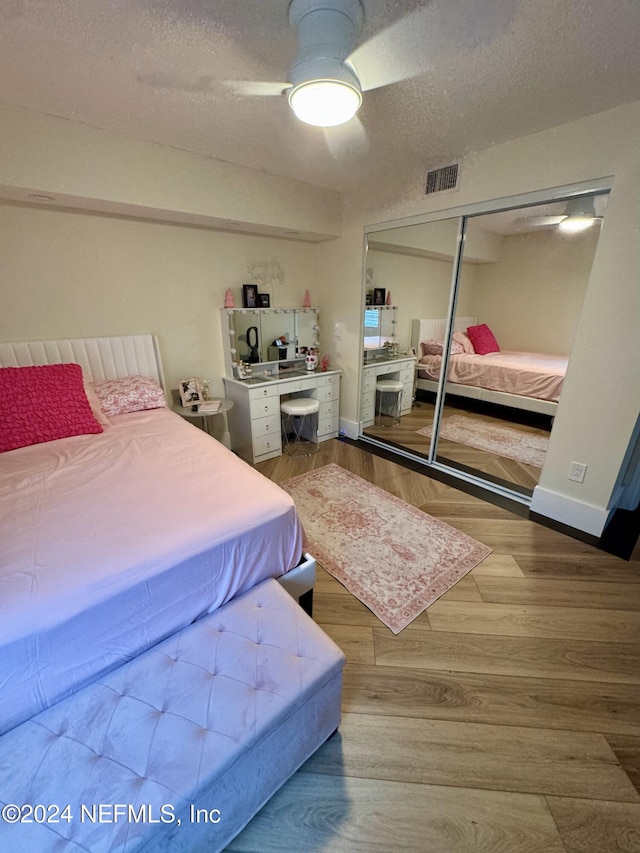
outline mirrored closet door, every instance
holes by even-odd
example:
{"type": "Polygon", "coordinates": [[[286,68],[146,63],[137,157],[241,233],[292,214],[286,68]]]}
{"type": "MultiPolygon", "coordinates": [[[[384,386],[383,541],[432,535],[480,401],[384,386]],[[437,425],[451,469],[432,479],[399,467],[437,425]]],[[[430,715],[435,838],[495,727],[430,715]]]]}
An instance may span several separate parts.
{"type": "Polygon", "coordinates": [[[397,308],[397,349],[401,355],[415,351],[417,363],[413,405],[393,425],[381,418],[362,424],[362,439],[389,447],[429,465],[442,466],[464,478],[479,481],[527,501],[540,477],[605,211],[608,189],[531,203],[475,213],[373,232],[368,235],[366,286],[390,289],[397,308]]]}

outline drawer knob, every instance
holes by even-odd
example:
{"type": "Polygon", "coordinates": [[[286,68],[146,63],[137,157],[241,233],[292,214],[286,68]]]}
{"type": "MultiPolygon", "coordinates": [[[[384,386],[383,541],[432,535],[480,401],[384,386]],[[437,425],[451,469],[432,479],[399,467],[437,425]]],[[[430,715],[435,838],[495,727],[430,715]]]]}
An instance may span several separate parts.
{"type": "Polygon", "coordinates": [[[270,426],[271,425],[267,424],[265,426],[265,431],[267,431],[268,432],[270,428],[270,426]]]}

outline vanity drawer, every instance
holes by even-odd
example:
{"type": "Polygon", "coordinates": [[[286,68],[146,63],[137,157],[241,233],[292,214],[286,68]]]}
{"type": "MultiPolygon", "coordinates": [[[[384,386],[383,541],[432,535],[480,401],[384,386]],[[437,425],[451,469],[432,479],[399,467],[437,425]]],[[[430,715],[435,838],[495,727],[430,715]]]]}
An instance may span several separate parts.
{"type": "Polygon", "coordinates": [[[403,391],[401,401],[401,411],[405,412],[410,410],[412,406],[413,394],[413,388],[405,388],[403,391]]]}
{"type": "Polygon", "coordinates": [[[339,418],[337,414],[329,417],[324,417],[319,420],[318,429],[318,436],[337,435],[339,427],[339,418]]]}
{"type": "Polygon", "coordinates": [[[338,416],[339,412],[339,405],[337,401],[330,401],[328,402],[320,403],[318,415],[319,420],[330,417],[338,416]]]}
{"type": "Polygon", "coordinates": [[[317,376],[317,386],[334,385],[339,385],[340,378],[339,374],[321,374],[317,376]]]}
{"type": "Polygon", "coordinates": [[[375,390],[376,380],[376,374],[370,371],[366,371],[363,377],[362,386],[362,390],[363,394],[367,392],[375,390]]]}
{"type": "Polygon", "coordinates": [[[414,370],[413,366],[409,367],[403,367],[399,374],[399,380],[404,383],[413,383],[414,375],[414,370]]]}
{"type": "Polygon", "coordinates": [[[372,390],[362,394],[361,399],[361,406],[364,410],[364,408],[374,407],[376,394],[375,390],[372,390]]]}
{"type": "Polygon", "coordinates": [[[280,410],[280,398],[277,396],[271,396],[250,401],[250,415],[252,420],[266,417],[278,414],[280,410]]]}
{"type": "Polygon", "coordinates": [[[274,397],[278,397],[278,388],[276,384],[272,384],[261,388],[256,388],[249,391],[249,398],[251,402],[265,398],[274,397]]]}
{"type": "Polygon", "coordinates": [[[320,402],[337,400],[339,397],[339,388],[337,384],[335,385],[322,385],[317,387],[314,395],[320,402]]]}
{"type": "Polygon", "coordinates": [[[263,418],[259,418],[252,421],[251,426],[252,434],[254,441],[261,437],[271,435],[276,437],[279,442],[280,430],[280,415],[278,414],[263,418]]]}
{"type": "Polygon", "coordinates": [[[279,431],[277,434],[269,435],[264,435],[253,440],[253,452],[255,458],[266,454],[279,455],[281,452],[281,439],[279,431]]]}
{"type": "Polygon", "coordinates": [[[284,395],[314,389],[317,385],[317,379],[314,377],[305,378],[295,379],[278,384],[278,391],[280,395],[284,395]]]}

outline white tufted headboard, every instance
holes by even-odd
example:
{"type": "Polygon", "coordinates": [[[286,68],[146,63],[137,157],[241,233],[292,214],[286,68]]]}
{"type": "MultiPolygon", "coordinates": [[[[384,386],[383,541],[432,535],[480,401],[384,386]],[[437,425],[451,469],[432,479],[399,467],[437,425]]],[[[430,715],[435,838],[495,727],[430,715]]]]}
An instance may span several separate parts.
{"type": "MultiPolygon", "coordinates": [[[[412,319],[412,329],[411,346],[418,354],[420,351],[420,342],[430,340],[443,340],[445,335],[446,330],[447,320],[443,318],[436,319],[412,319]]],[[[477,317],[467,316],[456,316],[454,322],[454,331],[465,331],[467,327],[477,324],[477,317]]]]}
{"type": "Polygon", "coordinates": [[[131,336],[104,337],[26,342],[0,343],[0,367],[17,367],[61,363],[77,363],[81,365],[85,379],[89,382],[135,375],[151,376],[165,389],[163,372],[156,338],[152,335],[136,335],[131,336]]]}

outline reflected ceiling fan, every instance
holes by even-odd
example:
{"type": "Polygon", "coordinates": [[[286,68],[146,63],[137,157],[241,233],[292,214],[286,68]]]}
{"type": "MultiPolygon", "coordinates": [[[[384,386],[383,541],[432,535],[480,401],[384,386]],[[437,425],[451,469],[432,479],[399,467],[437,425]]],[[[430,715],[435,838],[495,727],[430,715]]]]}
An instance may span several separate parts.
{"type": "Polygon", "coordinates": [[[597,213],[593,196],[580,196],[567,200],[563,211],[557,214],[545,215],[533,215],[521,217],[514,222],[515,226],[523,230],[553,228],[557,227],[562,231],[569,233],[577,233],[603,221],[603,216],[597,213]]]}
{"type": "MultiPolygon", "coordinates": [[[[211,91],[220,85],[235,94],[246,97],[285,96],[296,116],[305,123],[323,127],[334,127],[345,123],[355,116],[364,99],[362,93],[423,75],[447,53],[469,51],[486,44],[509,25],[519,0],[449,0],[443,3],[432,0],[417,0],[400,5],[400,11],[410,10],[397,20],[386,24],[364,42],[360,42],[367,6],[376,9],[375,0],[291,0],[288,7],[289,24],[297,36],[297,51],[286,82],[235,80],[217,80],[213,75],[201,74],[192,81],[179,81],[169,73],[138,75],[138,79],[156,86],[200,93],[211,91]]],[[[383,16],[389,9],[382,3],[378,13],[383,16]]]]}

